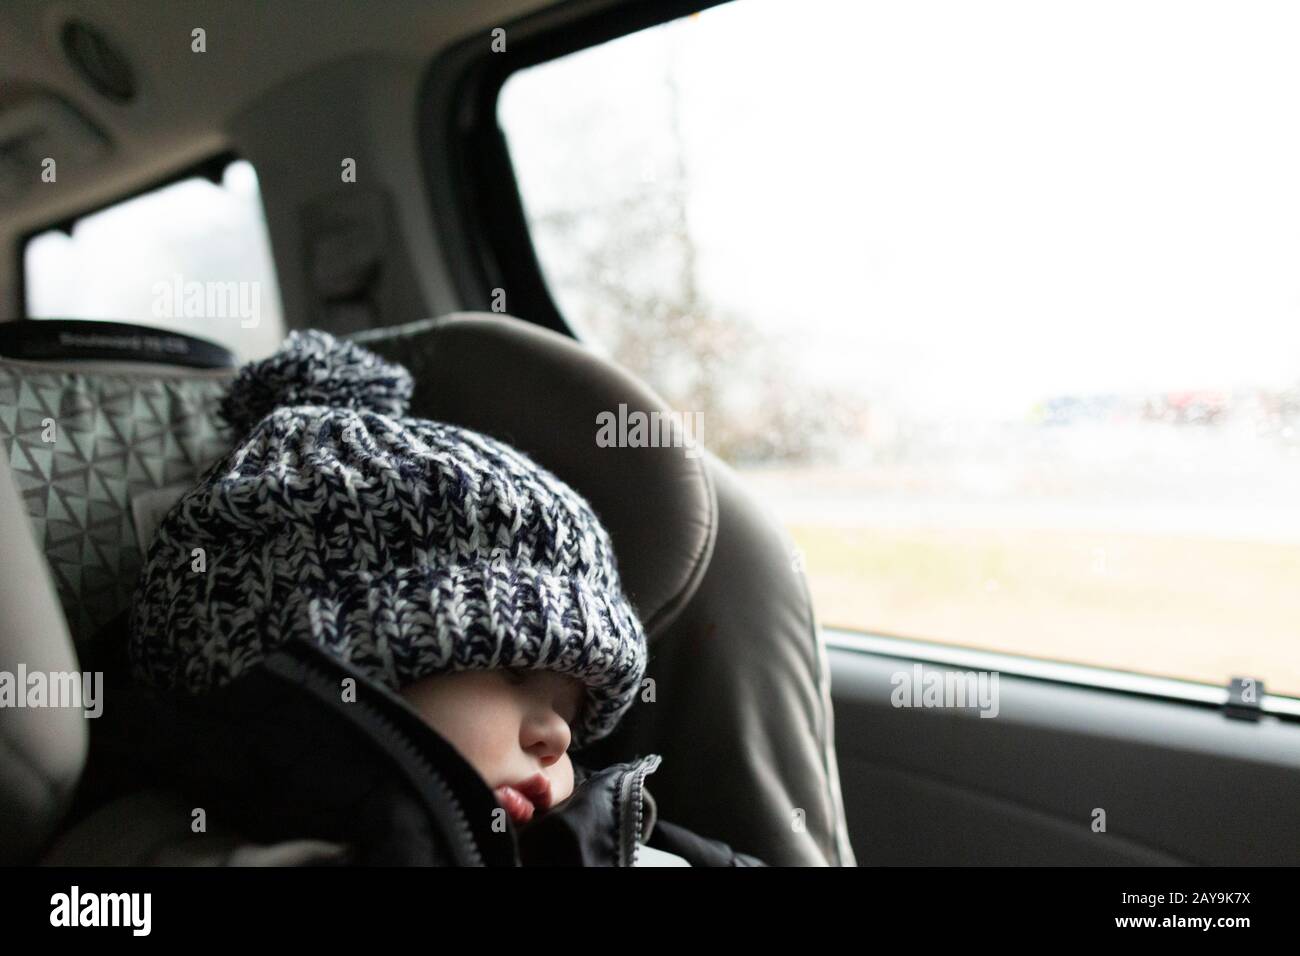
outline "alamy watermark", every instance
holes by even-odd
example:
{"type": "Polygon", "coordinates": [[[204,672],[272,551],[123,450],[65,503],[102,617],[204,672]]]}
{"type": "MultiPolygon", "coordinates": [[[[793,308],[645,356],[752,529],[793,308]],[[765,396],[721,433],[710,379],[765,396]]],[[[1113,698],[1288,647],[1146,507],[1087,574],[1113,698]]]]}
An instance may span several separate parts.
{"type": "Polygon", "coordinates": [[[102,713],[103,672],[51,671],[28,670],[24,663],[19,663],[15,672],[0,670],[0,708],[81,708],[86,718],[98,718],[102,713]]]}
{"type": "Polygon", "coordinates": [[[620,403],[616,412],[607,410],[596,414],[596,445],[601,448],[618,447],[683,447],[687,458],[699,458],[703,423],[703,412],[654,411],[648,412],[639,410],[629,411],[626,403],[620,403]]]}
{"type": "Polygon", "coordinates": [[[55,893],[50,897],[51,910],[49,920],[52,927],[116,927],[131,928],[133,936],[148,936],[151,931],[152,895],[148,892],[82,892],[79,885],[73,884],[68,892],[55,893]]]}
{"type": "Polygon", "coordinates": [[[910,672],[898,671],[891,676],[892,691],[891,702],[894,707],[979,708],[981,718],[995,718],[999,712],[999,673],[984,671],[924,670],[921,664],[915,664],[910,672]]]}
{"type": "Polygon", "coordinates": [[[170,279],[154,283],[151,289],[153,295],[152,316],[159,319],[197,318],[202,319],[239,319],[241,327],[247,329],[255,328],[261,323],[262,285],[261,281],[210,281],[186,280],[178,273],[170,279]]]}

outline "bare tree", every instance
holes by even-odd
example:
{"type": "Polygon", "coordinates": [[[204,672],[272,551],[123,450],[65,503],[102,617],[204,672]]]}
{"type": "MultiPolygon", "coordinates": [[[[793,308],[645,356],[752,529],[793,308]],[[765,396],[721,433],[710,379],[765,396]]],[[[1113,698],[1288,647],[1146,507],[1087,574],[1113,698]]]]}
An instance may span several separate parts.
{"type": "Polygon", "coordinates": [[[704,443],[723,458],[736,463],[807,460],[823,456],[847,436],[859,431],[865,418],[865,401],[847,393],[801,383],[785,358],[795,343],[765,334],[753,322],[710,301],[701,286],[699,256],[688,221],[690,179],[681,122],[681,93],[671,61],[666,72],[669,169],[616,195],[597,198],[584,205],[551,210],[534,220],[533,228],[551,248],[565,248],[568,271],[551,277],[568,311],[614,359],[641,375],[677,410],[704,413],[704,443]]]}

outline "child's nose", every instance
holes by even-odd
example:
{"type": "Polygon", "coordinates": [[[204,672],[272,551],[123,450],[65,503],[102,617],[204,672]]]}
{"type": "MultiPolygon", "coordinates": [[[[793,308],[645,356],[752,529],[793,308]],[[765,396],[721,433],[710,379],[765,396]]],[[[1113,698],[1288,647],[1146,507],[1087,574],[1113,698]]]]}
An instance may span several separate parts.
{"type": "Polygon", "coordinates": [[[571,732],[568,724],[563,717],[551,710],[526,724],[524,749],[540,759],[544,767],[552,764],[560,759],[567,750],[571,740],[571,732]]]}

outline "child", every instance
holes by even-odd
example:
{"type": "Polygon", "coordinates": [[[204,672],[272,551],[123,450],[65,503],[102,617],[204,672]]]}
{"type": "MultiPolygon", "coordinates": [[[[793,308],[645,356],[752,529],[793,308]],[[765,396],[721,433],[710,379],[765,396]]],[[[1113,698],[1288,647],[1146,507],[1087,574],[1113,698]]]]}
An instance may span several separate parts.
{"type": "Polygon", "coordinates": [[[583,497],[518,451],[466,428],[406,417],[413,382],[405,369],[321,332],[294,333],[276,355],[243,368],[222,404],[221,415],[243,436],[236,448],[173,506],[149,547],[132,610],[128,648],[132,672],[175,712],[151,723],[175,729],[173,755],[198,752],[187,785],[271,839],[349,835],[357,843],[328,861],[471,861],[608,865],[764,865],[756,859],[660,820],[643,780],[660,764],[656,754],[594,773],[572,762],[569,752],[608,735],[636,699],[646,665],[646,633],[621,588],[610,538],[583,497]],[[311,776],[319,832],[298,832],[312,815],[277,808],[311,776]],[[426,830],[410,822],[414,804],[433,821],[439,837],[426,848],[411,848],[426,830]],[[366,829],[337,809],[365,797],[366,829]],[[372,781],[363,796],[320,797],[347,790],[358,774],[372,781]]]}

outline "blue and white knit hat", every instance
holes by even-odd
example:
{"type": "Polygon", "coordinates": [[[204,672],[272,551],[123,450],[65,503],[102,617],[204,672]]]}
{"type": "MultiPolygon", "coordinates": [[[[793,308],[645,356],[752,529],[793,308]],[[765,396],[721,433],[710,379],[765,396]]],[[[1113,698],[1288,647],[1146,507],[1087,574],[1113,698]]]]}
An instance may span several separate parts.
{"type": "Polygon", "coordinates": [[[396,691],[432,673],[498,668],[541,668],[572,675],[587,686],[585,707],[573,729],[575,749],[609,734],[635,698],[646,664],[646,639],[641,623],[622,591],[610,539],[587,502],[571,488],[521,453],[479,432],[406,416],[413,383],[406,369],[322,332],[294,333],[275,355],[242,368],[220,412],[246,438],[172,507],[149,548],[133,605],[130,652],[135,675],[159,687],[197,694],[226,683],[293,635],[305,636],[396,691]],[[202,548],[206,570],[193,569],[197,549],[202,548]]]}

